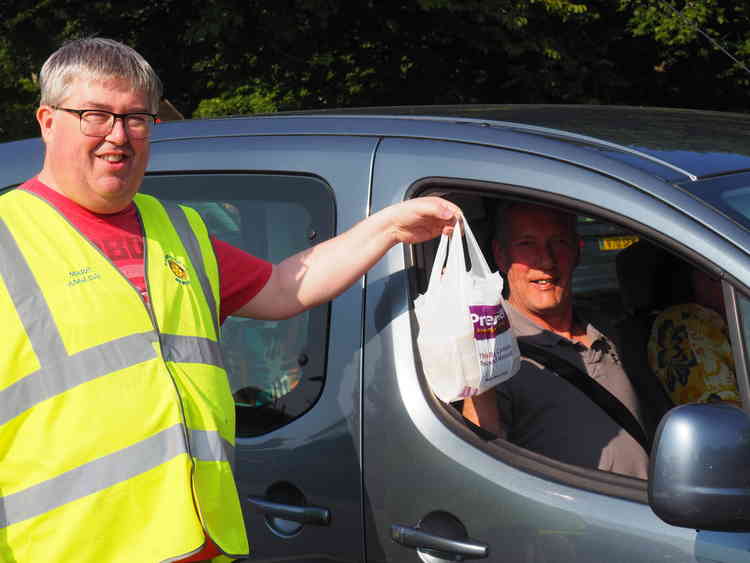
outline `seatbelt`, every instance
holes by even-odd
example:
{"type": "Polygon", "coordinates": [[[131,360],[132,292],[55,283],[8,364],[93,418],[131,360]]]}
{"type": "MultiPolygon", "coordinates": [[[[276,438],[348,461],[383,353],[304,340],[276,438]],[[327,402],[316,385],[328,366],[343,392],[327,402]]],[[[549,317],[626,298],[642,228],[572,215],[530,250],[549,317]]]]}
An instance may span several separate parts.
{"type": "Polygon", "coordinates": [[[644,449],[648,454],[651,450],[651,443],[640,423],[626,406],[593,378],[568,361],[553,354],[548,351],[518,339],[518,344],[521,356],[535,361],[564,379],[573,385],[581,391],[633,437],[644,449]]]}

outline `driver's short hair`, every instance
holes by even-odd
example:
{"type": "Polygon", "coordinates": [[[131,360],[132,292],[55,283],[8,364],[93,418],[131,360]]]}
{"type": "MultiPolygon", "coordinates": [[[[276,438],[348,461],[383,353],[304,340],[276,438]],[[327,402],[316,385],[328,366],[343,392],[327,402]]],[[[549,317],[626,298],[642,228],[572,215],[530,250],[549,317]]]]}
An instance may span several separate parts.
{"type": "Polygon", "coordinates": [[[525,201],[507,200],[499,200],[495,206],[493,217],[494,217],[494,237],[502,249],[505,248],[509,237],[507,232],[508,220],[509,215],[516,209],[542,209],[549,212],[557,214],[565,218],[569,223],[571,232],[576,239],[578,237],[577,228],[577,215],[563,210],[525,201]]]}

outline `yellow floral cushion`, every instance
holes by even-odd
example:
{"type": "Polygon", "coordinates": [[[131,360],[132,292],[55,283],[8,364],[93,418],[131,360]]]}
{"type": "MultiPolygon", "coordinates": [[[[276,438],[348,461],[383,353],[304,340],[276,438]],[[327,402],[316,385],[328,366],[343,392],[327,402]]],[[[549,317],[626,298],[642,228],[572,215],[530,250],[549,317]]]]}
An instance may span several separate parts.
{"type": "Polygon", "coordinates": [[[736,382],[734,364],[726,324],[721,316],[716,312],[696,304],[685,304],[672,307],[661,313],[654,322],[648,346],[648,358],[651,369],[661,382],[675,404],[717,401],[726,401],[737,405],[741,404],[736,382]]]}

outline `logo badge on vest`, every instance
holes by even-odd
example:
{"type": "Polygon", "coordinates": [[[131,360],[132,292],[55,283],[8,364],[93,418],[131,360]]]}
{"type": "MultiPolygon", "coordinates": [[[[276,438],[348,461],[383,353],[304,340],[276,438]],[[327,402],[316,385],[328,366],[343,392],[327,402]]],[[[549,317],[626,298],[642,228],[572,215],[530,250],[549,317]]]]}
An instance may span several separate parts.
{"type": "Polygon", "coordinates": [[[189,279],[188,272],[184,264],[178,259],[170,254],[166,254],[165,259],[165,264],[167,265],[174,276],[175,281],[183,285],[190,284],[191,280],[189,279]]]}

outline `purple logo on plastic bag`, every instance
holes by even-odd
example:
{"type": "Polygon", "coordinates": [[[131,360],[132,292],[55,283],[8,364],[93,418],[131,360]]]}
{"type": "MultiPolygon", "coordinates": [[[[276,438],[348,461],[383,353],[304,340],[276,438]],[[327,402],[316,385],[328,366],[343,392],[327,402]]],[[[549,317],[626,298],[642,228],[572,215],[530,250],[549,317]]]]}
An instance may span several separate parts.
{"type": "Polygon", "coordinates": [[[482,340],[495,338],[499,334],[505,332],[509,327],[509,322],[506,313],[500,304],[491,306],[470,306],[469,308],[474,329],[474,336],[475,340],[482,340]]]}

